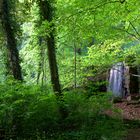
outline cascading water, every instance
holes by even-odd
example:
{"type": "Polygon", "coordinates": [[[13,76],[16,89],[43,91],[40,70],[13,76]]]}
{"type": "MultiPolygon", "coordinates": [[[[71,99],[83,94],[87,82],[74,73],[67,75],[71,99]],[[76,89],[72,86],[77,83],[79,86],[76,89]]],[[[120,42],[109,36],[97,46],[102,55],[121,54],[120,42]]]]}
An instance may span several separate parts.
{"type": "Polygon", "coordinates": [[[113,93],[113,95],[119,97],[123,97],[124,87],[123,89],[124,74],[124,63],[122,62],[120,62],[118,63],[112,67],[112,69],[110,71],[109,82],[108,91],[113,93]]]}

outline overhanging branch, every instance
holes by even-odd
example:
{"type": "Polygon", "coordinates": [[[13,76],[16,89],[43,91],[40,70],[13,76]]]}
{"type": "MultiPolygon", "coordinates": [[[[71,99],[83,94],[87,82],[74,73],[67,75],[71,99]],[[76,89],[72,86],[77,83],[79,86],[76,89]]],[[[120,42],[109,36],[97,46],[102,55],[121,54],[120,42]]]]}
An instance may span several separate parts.
{"type": "MultiPolygon", "coordinates": [[[[92,12],[96,12],[97,9],[106,5],[113,3],[122,3],[121,0],[116,0],[114,1],[110,1],[102,3],[99,4],[94,7],[87,8],[80,10],[75,13],[68,16],[66,16],[60,19],[55,19],[58,21],[65,20],[70,18],[79,14],[84,13],[88,11],[92,12]]],[[[124,2],[123,1],[123,3],[124,3],[124,2]]]]}
{"type": "Polygon", "coordinates": [[[140,40],[140,38],[136,36],[136,35],[132,33],[127,30],[119,28],[116,28],[117,30],[121,30],[119,31],[125,32],[135,38],[135,39],[140,40]]]}
{"type": "Polygon", "coordinates": [[[132,23],[133,22],[129,21],[130,24],[138,36],[140,37],[140,35],[136,28],[132,23]]]}

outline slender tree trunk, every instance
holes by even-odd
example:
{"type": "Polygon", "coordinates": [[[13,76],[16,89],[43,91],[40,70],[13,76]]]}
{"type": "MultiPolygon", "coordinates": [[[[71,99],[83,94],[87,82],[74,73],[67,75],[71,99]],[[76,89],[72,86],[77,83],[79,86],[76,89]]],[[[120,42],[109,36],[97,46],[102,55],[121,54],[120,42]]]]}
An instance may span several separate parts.
{"type": "Polygon", "coordinates": [[[39,84],[41,73],[42,71],[43,73],[43,66],[44,60],[43,59],[44,55],[43,57],[44,53],[43,55],[44,50],[42,46],[42,39],[40,36],[39,41],[39,52],[40,50],[39,55],[39,60],[38,69],[37,80],[37,84],[39,84]]]}
{"type": "Polygon", "coordinates": [[[3,0],[2,3],[2,22],[3,28],[5,35],[7,44],[8,58],[8,73],[13,76],[16,80],[22,80],[21,68],[19,62],[19,53],[17,49],[17,45],[16,40],[14,34],[14,30],[12,26],[12,23],[10,15],[9,0],[3,0]]]}
{"type": "MultiPolygon", "coordinates": [[[[51,76],[51,80],[54,92],[56,93],[56,95],[60,96],[61,94],[61,89],[59,81],[59,77],[57,64],[56,57],[55,42],[54,31],[55,33],[54,29],[54,25],[51,26],[52,30],[49,35],[48,37],[47,35],[47,42],[48,54],[49,64],[51,76]]],[[[52,22],[54,14],[54,10],[52,4],[52,0],[39,0],[39,3],[40,13],[43,19],[43,20],[47,20],[48,22],[52,22]]]]}
{"type": "Polygon", "coordinates": [[[76,46],[75,41],[74,39],[74,87],[76,90],[77,84],[77,53],[76,48],[77,50],[76,46]]]}

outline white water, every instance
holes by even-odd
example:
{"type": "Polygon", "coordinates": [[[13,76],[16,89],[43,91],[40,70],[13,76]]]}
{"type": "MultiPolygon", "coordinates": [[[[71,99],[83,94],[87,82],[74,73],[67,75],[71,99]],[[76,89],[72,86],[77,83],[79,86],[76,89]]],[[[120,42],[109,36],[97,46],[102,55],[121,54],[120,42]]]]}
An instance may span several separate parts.
{"type": "Polygon", "coordinates": [[[124,91],[123,87],[124,73],[124,66],[123,62],[120,62],[118,63],[112,67],[112,69],[110,71],[109,78],[109,82],[108,91],[111,91],[112,92],[114,96],[121,97],[123,97],[123,93],[124,91]]]}

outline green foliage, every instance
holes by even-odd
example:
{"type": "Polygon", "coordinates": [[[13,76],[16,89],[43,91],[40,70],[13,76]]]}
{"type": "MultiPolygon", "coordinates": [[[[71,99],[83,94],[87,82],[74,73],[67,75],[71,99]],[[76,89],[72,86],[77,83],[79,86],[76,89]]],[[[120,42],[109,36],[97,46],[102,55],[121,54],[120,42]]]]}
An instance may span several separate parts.
{"type": "MultiPolygon", "coordinates": [[[[96,82],[85,80],[88,77],[95,78],[100,81],[98,75],[106,71],[114,64],[121,61],[126,61],[131,65],[140,65],[139,28],[139,20],[140,22],[139,10],[140,0],[126,0],[122,2],[118,0],[93,0],[55,0],[55,15],[53,23],[49,23],[46,21],[43,22],[39,15],[38,2],[37,0],[9,0],[11,8],[11,14],[13,18],[11,20],[15,33],[21,58],[21,63],[22,71],[25,83],[18,83],[12,80],[0,85],[0,124],[2,128],[6,130],[6,133],[27,139],[67,140],[71,139],[72,140],[118,140],[122,134],[122,120],[117,118],[112,118],[105,115],[105,111],[109,109],[114,111],[112,105],[108,101],[108,93],[104,94],[99,92],[101,86],[106,84],[106,81],[96,82]],[[73,87],[76,78],[77,86],[83,86],[87,87],[80,90],[73,90],[68,92],[64,92],[63,101],[58,102],[52,92],[50,84],[50,78],[47,54],[46,43],[44,37],[52,31],[52,24],[56,30],[55,34],[56,50],[58,60],[59,74],[62,88],[73,87]],[[45,83],[44,86],[31,85],[36,82],[39,74],[40,74],[39,81],[38,83],[45,83]],[[61,106],[65,114],[65,118],[62,117],[59,111],[61,106]],[[82,53],[75,52],[74,48],[82,50],[82,53]],[[76,62],[75,59],[75,53],[76,55],[76,62]],[[42,40],[40,43],[40,37],[42,40]]],[[[3,56],[6,56],[5,49],[6,47],[4,34],[0,33],[0,48],[2,48],[0,54],[0,81],[6,81],[6,70],[5,66],[6,60],[3,56]]],[[[0,32],[2,30],[0,24],[0,32]]]]}
{"type": "Polygon", "coordinates": [[[42,87],[35,86],[33,87],[14,82],[10,82],[9,81],[7,85],[1,85],[1,89],[0,93],[1,93],[0,97],[1,107],[0,115],[1,125],[5,130],[6,128],[7,133],[13,133],[10,131],[16,132],[16,136],[22,135],[20,134],[27,136],[32,134],[32,131],[35,132],[39,129],[41,132],[46,131],[51,131],[52,128],[55,128],[57,122],[59,118],[59,114],[58,109],[56,102],[56,100],[54,94],[50,94],[50,91],[46,89],[42,89],[42,87]],[[8,88],[6,87],[9,86],[8,88]]]}
{"type": "Polygon", "coordinates": [[[14,139],[22,138],[31,139],[46,139],[51,140],[55,139],[62,140],[67,140],[71,139],[74,140],[78,139],[80,140],[91,139],[99,140],[103,139],[115,140],[122,136],[123,129],[122,124],[122,120],[116,117],[115,118],[111,118],[105,115],[104,112],[109,109],[113,109],[112,104],[108,102],[109,96],[103,94],[100,96],[92,96],[89,98],[85,95],[81,91],[65,92],[63,98],[63,103],[61,100],[61,104],[67,115],[63,119],[59,111],[59,103],[56,99],[53,93],[45,88],[37,86],[29,86],[19,83],[10,81],[6,84],[0,85],[0,104],[1,102],[0,109],[0,125],[6,132],[7,136],[14,136],[14,139]]]}
{"type": "MultiPolygon", "coordinates": [[[[107,1],[103,0],[95,1],[88,1],[84,0],[76,1],[75,0],[67,1],[57,0],[55,3],[55,14],[53,22],[56,30],[55,37],[60,78],[61,83],[63,88],[73,86],[75,77],[74,73],[75,69],[74,65],[74,46],[82,49],[82,55],[77,54],[77,61],[76,59],[77,66],[76,70],[77,76],[76,75],[77,85],[82,85],[83,81],[86,76],[93,75],[100,69],[105,71],[107,69],[113,64],[119,61],[123,61],[125,59],[125,55],[132,54],[132,48],[127,49],[123,51],[122,45],[133,41],[138,40],[139,22],[138,14],[139,12],[138,8],[139,1],[137,0],[129,1],[122,3],[119,1],[107,1]],[[85,72],[83,69],[92,65],[98,66],[90,73],[89,71],[85,72]],[[94,46],[90,47],[91,45],[91,38],[94,38],[94,46]]],[[[16,20],[18,20],[22,28],[21,48],[20,53],[22,60],[21,64],[23,72],[24,79],[29,83],[35,83],[38,75],[40,66],[39,65],[40,61],[42,64],[41,77],[40,75],[39,84],[44,77],[46,83],[50,82],[49,68],[48,64],[46,46],[46,42],[43,40],[41,45],[39,41],[39,38],[49,34],[52,29],[51,24],[46,21],[42,22],[41,18],[39,16],[39,11],[37,1],[23,0],[16,1],[12,0],[16,5],[16,20]],[[41,48],[43,48],[43,61],[40,55],[41,48]],[[18,8],[23,7],[20,9],[18,8]]],[[[139,64],[139,56],[137,54],[135,64],[139,64]]],[[[133,53],[136,53],[136,49],[133,49],[133,53]]]]}

